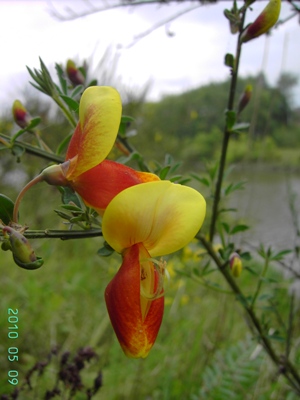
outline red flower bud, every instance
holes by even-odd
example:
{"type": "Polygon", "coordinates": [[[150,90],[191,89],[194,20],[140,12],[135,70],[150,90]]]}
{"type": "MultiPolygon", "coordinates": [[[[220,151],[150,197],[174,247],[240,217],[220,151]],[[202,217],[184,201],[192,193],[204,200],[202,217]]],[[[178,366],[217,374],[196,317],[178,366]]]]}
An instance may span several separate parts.
{"type": "Polygon", "coordinates": [[[78,69],[73,61],[69,59],[67,62],[67,66],[66,68],[67,74],[69,79],[75,86],[80,85],[85,83],[85,78],[81,71],[78,69]]]}
{"type": "Polygon", "coordinates": [[[281,0],[270,0],[268,4],[265,8],[252,24],[249,25],[244,31],[241,36],[241,42],[246,42],[255,38],[267,32],[274,26],[277,21],[279,17],[281,6],[281,0]]]}
{"type": "Polygon", "coordinates": [[[12,111],[14,119],[14,120],[18,126],[24,129],[25,128],[30,124],[32,118],[26,109],[23,105],[19,100],[15,100],[13,104],[12,111]]]}

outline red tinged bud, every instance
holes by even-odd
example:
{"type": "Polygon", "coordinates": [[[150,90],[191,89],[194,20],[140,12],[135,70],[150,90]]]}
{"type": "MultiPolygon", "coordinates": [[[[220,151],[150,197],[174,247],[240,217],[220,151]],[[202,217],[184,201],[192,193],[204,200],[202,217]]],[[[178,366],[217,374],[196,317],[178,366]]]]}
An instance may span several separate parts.
{"type": "Polygon", "coordinates": [[[67,62],[67,66],[66,68],[67,74],[69,79],[75,86],[84,84],[85,82],[85,78],[80,69],[78,69],[73,61],[69,59],[67,62]]]}
{"type": "Polygon", "coordinates": [[[19,100],[15,100],[13,104],[12,111],[14,119],[17,125],[23,129],[27,127],[30,123],[32,118],[26,109],[23,105],[19,100]]]}
{"type": "Polygon", "coordinates": [[[277,21],[279,17],[281,6],[281,0],[270,0],[266,7],[256,19],[255,21],[246,27],[240,38],[241,42],[247,42],[266,33],[274,26],[277,21]]]}

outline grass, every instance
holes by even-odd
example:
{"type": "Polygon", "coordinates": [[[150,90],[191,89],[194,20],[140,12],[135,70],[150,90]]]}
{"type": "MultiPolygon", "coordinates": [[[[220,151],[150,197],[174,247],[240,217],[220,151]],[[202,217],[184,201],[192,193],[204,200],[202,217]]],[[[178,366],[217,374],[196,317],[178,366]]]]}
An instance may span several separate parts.
{"type": "MultiPolygon", "coordinates": [[[[190,279],[174,273],[175,269],[183,268],[180,254],[172,256],[169,261],[172,278],[167,286],[166,307],[163,323],[155,345],[146,360],[133,360],[125,357],[115,337],[107,316],[103,295],[105,287],[119,266],[121,257],[100,258],[95,253],[101,245],[101,239],[86,240],[62,242],[57,240],[39,242],[38,255],[44,256],[45,264],[40,270],[29,271],[18,268],[13,262],[9,252],[1,252],[2,277],[0,282],[1,300],[0,331],[0,394],[11,393],[13,388],[7,381],[7,372],[13,368],[19,372],[19,388],[24,380],[25,374],[36,362],[46,360],[51,349],[58,346],[60,352],[69,351],[73,354],[81,347],[91,346],[98,355],[83,372],[84,381],[89,387],[100,370],[103,375],[103,386],[92,399],[126,400],[131,399],[143,400],[210,399],[214,400],[228,398],[233,399],[266,400],[271,398],[292,400],[296,399],[281,378],[277,379],[277,372],[262,351],[252,358],[258,346],[248,330],[240,305],[233,297],[207,289],[190,279]],[[8,327],[7,308],[18,308],[18,339],[7,338],[8,327]],[[18,347],[19,361],[11,363],[7,358],[7,349],[11,346],[18,347]]],[[[59,367],[57,360],[52,362],[40,378],[35,374],[32,380],[36,398],[30,391],[22,392],[21,399],[42,399],[45,392],[53,387],[59,367]]],[[[253,285],[250,274],[244,273],[241,284],[250,292],[253,285]]],[[[78,392],[75,399],[87,399],[86,395],[78,392]]],[[[271,326],[275,317],[269,312],[271,326]]],[[[221,278],[216,275],[215,280],[222,284],[221,278]]],[[[283,302],[282,307],[286,309],[288,305],[283,302]]],[[[271,273],[278,278],[278,272],[271,273]]]]}

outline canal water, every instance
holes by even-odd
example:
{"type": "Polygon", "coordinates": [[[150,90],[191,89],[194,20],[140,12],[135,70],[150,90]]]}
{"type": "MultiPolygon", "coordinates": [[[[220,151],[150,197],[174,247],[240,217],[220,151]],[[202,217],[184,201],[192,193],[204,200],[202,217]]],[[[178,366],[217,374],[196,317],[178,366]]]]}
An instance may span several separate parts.
{"type": "Polygon", "coordinates": [[[233,182],[246,181],[245,189],[234,192],[230,197],[227,206],[236,208],[237,212],[231,215],[237,220],[250,226],[250,230],[240,233],[237,239],[241,245],[249,245],[257,247],[261,242],[266,247],[271,246],[279,250],[293,248],[298,239],[295,227],[295,222],[300,223],[300,172],[286,172],[279,168],[269,169],[260,164],[251,166],[235,168],[228,179],[233,182]],[[292,198],[297,216],[297,218],[293,217],[290,205],[292,198]]]}

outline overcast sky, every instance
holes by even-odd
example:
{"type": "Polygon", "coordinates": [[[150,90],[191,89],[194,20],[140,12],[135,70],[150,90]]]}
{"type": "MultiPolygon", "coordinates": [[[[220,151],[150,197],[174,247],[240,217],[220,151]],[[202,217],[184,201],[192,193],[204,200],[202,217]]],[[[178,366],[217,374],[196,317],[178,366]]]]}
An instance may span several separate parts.
{"type": "MultiPolygon", "coordinates": [[[[222,1],[216,5],[202,6],[180,17],[165,27],[160,28],[131,46],[135,36],[145,32],[158,22],[178,13],[197,3],[172,4],[163,6],[151,5],[128,8],[120,8],[65,22],[55,19],[49,11],[55,9],[63,15],[67,15],[66,6],[70,6],[75,10],[81,10],[85,8],[83,0],[63,1],[64,0],[6,1],[0,0],[0,46],[1,56],[0,79],[0,93],[1,103],[5,99],[22,98],[28,76],[26,65],[32,68],[39,68],[39,55],[50,67],[54,62],[65,63],[68,58],[83,60],[92,58],[95,66],[100,60],[109,45],[113,54],[118,54],[118,68],[117,73],[121,81],[133,86],[142,86],[151,79],[150,98],[157,100],[162,94],[177,93],[214,81],[226,79],[229,75],[229,70],[223,65],[224,53],[235,51],[237,36],[229,34],[228,23],[223,14],[224,7],[230,8],[233,2],[222,1]]],[[[265,72],[270,83],[274,84],[282,72],[291,72],[299,77],[299,84],[295,93],[295,99],[300,106],[300,61],[299,40],[300,26],[298,20],[295,18],[273,32],[272,36],[256,39],[244,45],[240,70],[242,76],[257,74],[261,70],[265,72]]],[[[252,22],[267,3],[259,1],[253,5],[253,11],[247,13],[247,22],[252,22]]],[[[283,1],[281,18],[287,17],[290,12],[290,5],[283,1]]],[[[91,4],[99,5],[103,3],[99,0],[90,0],[91,4]]]]}

